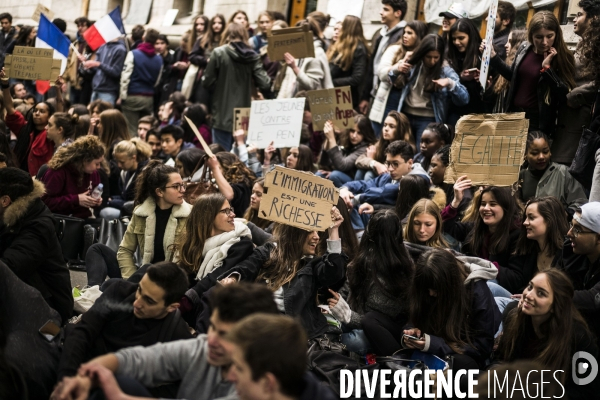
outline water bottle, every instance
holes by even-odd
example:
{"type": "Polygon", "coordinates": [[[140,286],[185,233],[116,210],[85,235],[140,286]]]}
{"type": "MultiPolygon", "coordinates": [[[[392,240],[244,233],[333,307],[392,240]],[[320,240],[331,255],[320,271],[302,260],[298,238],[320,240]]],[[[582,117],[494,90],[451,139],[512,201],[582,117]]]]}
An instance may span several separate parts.
{"type": "Polygon", "coordinates": [[[103,184],[101,183],[92,191],[91,196],[93,199],[97,199],[101,198],[103,191],[103,184]]]}

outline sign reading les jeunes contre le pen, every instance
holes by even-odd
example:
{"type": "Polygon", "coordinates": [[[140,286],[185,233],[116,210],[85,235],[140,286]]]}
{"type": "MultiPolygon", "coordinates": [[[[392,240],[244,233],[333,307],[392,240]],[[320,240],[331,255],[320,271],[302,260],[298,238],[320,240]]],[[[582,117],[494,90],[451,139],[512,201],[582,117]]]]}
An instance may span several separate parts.
{"type": "Polygon", "coordinates": [[[249,121],[247,142],[252,144],[259,149],[264,149],[273,141],[276,148],[294,147],[299,145],[302,128],[302,122],[305,106],[305,98],[293,98],[289,99],[283,99],[256,101],[251,102],[250,120],[249,121]]]}
{"type": "Polygon", "coordinates": [[[354,124],[353,115],[352,98],[350,85],[343,87],[311,91],[307,92],[307,97],[309,102],[313,123],[313,129],[316,131],[323,131],[326,120],[331,120],[338,129],[345,129],[352,128],[354,124]]]}
{"type": "Polygon", "coordinates": [[[264,187],[268,189],[263,195],[260,205],[259,212],[261,218],[311,231],[324,231],[332,225],[331,215],[330,213],[332,206],[337,205],[339,193],[331,181],[318,177],[313,174],[278,166],[266,174],[264,187]]]}
{"type": "Polygon", "coordinates": [[[510,113],[508,114],[473,114],[462,117],[456,125],[456,135],[450,149],[450,163],[445,173],[445,183],[454,183],[461,175],[467,175],[474,185],[510,186],[517,181],[524,154],[529,122],[525,117],[525,113],[510,113]]]}

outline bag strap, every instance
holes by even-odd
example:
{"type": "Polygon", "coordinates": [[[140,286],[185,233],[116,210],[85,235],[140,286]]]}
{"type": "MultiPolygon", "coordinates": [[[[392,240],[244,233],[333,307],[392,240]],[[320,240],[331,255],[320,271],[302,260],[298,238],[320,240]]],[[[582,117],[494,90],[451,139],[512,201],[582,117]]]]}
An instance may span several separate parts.
{"type": "Polygon", "coordinates": [[[193,177],[196,172],[201,168],[202,164],[206,162],[208,158],[208,157],[205,153],[205,155],[201,157],[190,176],[193,177]]]}
{"type": "MultiPolygon", "coordinates": [[[[212,174],[210,168],[207,164],[206,167],[204,169],[203,175],[201,180],[203,181],[201,182],[206,182],[211,183],[212,178],[212,174]]],[[[205,155],[206,159],[208,160],[208,155],[205,155]]]]}

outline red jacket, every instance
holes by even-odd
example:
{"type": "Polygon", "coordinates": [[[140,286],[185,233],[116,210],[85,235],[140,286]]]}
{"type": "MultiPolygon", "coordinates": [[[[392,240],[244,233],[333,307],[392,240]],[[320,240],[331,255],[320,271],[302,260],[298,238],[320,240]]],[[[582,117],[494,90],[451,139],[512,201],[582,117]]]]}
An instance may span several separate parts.
{"type": "MultiPolygon", "coordinates": [[[[55,148],[54,142],[48,139],[46,130],[44,130],[34,137],[34,132],[29,132],[29,147],[27,153],[27,159],[28,171],[32,177],[36,175],[40,167],[48,162],[52,158],[55,148]]],[[[25,118],[19,111],[15,111],[14,114],[6,115],[5,123],[10,130],[17,136],[21,134],[21,129],[27,124],[27,120],[25,118]]],[[[19,160],[20,165],[25,160],[19,160]]]]}
{"type": "Polygon", "coordinates": [[[44,202],[53,213],[64,215],[70,215],[84,219],[91,217],[91,213],[90,209],[79,205],[79,200],[78,195],[87,191],[91,192],[101,181],[98,171],[95,171],[91,174],[84,174],[80,183],[79,175],[72,165],[68,165],[56,170],[49,168],[42,179],[46,188],[46,194],[41,198],[44,202]]]}

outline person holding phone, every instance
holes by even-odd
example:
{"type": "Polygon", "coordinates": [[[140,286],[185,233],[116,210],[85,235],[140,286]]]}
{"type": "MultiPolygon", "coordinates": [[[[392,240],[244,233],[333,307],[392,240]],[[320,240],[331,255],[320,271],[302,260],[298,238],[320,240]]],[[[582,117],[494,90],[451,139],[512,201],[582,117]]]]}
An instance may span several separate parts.
{"type": "Polygon", "coordinates": [[[493,264],[481,259],[470,257],[456,257],[450,252],[440,249],[433,249],[421,255],[416,264],[415,272],[409,292],[410,306],[410,328],[404,330],[401,343],[404,348],[419,350],[442,358],[453,356],[453,370],[483,368],[492,351],[494,338],[501,321],[501,314],[489,289],[486,284],[486,280],[496,278],[497,271],[493,264]]]}

